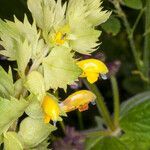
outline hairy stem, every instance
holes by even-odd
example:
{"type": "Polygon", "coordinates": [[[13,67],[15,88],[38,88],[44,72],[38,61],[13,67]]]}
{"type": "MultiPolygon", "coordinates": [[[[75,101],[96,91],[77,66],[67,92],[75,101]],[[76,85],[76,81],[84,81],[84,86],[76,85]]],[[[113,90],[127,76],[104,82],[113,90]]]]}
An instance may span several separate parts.
{"type": "Polygon", "coordinates": [[[79,111],[77,111],[78,118],[78,122],[79,124],[80,130],[84,129],[84,126],[82,118],[82,113],[79,111]]]}
{"type": "Polygon", "coordinates": [[[112,120],[109,112],[105,104],[104,99],[99,90],[95,84],[91,84],[85,80],[83,80],[83,81],[87,88],[91,90],[96,96],[97,98],[96,100],[97,106],[99,110],[99,111],[103,118],[106,124],[110,130],[113,130],[111,131],[115,130],[115,127],[112,120]]]}
{"type": "Polygon", "coordinates": [[[111,82],[113,94],[114,106],[114,123],[116,127],[119,125],[119,119],[120,107],[119,92],[116,78],[113,76],[111,78],[111,82]]]}
{"type": "Polygon", "coordinates": [[[122,20],[123,20],[124,26],[125,26],[128,37],[129,42],[133,55],[135,60],[135,64],[136,64],[138,70],[141,71],[141,68],[140,61],[138,53],[136,49],[135,43],[133,37],[133,31],[130,25],[126,16],[126,15],[122,9],[118,0],[113,0],[112,2],[117,11],[117,13],[122,20]]]}
{"type": "MultiPolygon", "coordinates": [[[[144,64],[144,73],[147,78],[149,78],[149,74],[150,60],[150,32],[145,35],[144,46],[144,54],[143,58],[144,64]]],[[[148,0],[146,0],[146,4],[145,19],[145,33],[150,27],[150,1],[148,0]]]]}

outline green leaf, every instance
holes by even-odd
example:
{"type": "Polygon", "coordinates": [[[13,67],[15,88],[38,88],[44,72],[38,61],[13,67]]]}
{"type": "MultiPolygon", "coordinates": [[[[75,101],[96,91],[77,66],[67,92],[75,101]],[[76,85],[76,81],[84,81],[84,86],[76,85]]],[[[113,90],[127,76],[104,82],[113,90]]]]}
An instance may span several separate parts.
{"type": "Polygon", "coordinates": [[[121,117],[120,124],[122,129],[125,133],[132,134],[135,136],[137,136],[141,138],[141,139],[144,138],[150,139],[150,110],[149,112],[150,108],[150,98],[136,105],[130,109],[130,110],[126,112],[122,118],[121,117]]]}
{"type": "Polygon", "coordinates": [[[21,123],[20,128],[18,133],[22,140],[22,141],[24,144],[26,148],[31,148],[36,146],[42,142],[48,137],[50,133],[56,129],[57,128],[49,124],[45,124],[43,120],[36,120],[29,117],[25,118],[21,123]]]}
{"type": "Polygon", "coordinates": [[[45,90],[44,79],[42,75],[42,74],[37,71],[32,71],[27,77],[27,82],[26,80],[25,86],[31,93],[38,96],[38,100],[41,101],[42,101],[45,94],[45,90]]]}
{"type": "Polygon", "coordinates": [[[49,88],[57,89],[58,87],[61,88],[66,89],[67,87],[67,85],[74,83],[74,81],[78,79],[79,75],[82,73],[80,68],[76,65],[75,60],[71,57],[73,57],[73,55],[68,48],[64,47],[55,47],[50,53],[44,60],[43,63],[44,71],[44,75],[46,90],[51,89],[49,88]]]}
{"type": "Polygon", "coordinates": [[[9,97],[14,95],[14,88],[12,75],[6,72],[5,71],[0,65],[0,96],[6,98],[11,98],[9,97]]]}
{"type": "Polygon", "coordinates": [[[150,91],[146,91],[148,92],[145,92],[138,94],[127,100],[121,104],[120,115],[121,117],[127,114],[128,112],[129,111],[133,108],[141,103],[145,102],[146,101],[150,100],[150,91]]]}
{"type": "Polygon", "coordinates": [[[141,9],[143,7],[142,4],[142,0],[124,0],[125,5],[131,8],[136,9],[141,9]]]}
{"type": "Polygon", "coordinates": [[[129,150],[138,150],[136,149],[143,150],[149,150],[150,149],[150,145],[149,140],[148,140],[144,138],[142,139],[134,136],[134,132],[133,134],[124,134],[120,139],[122,142],[126,144],[129,150]]]}
{"type": "Polygon", "coordinates": [[[95,146],[90,149],[92,150],[128,150],[128,149],[124,143],[123,143],[118,139],[114,137],[108,137],[101,139],[98,143],[97,142],[95,146]]]}
{"type": "Polygon", "coordinates": [[[5,150],[12,150],[13,147],[13,150],[23,150],[23,147],[19,139],[19,137],[16,132],[8,132],[4,134],[4,146],[5,150]]]}
{"type": "Polygon", "coordinates": [[[100,26],[109,34],[112,34],[114,36],[118,34],[120,30],[121,26],[119,19],[118,19],[114,17],[111,17],[108,19],[109,20],[100,26]]]}
{"type": "Polygon", "coordinates": [[[87,138],[85,142],[85,150],[90,150],[94,147],[95,147],[96,144],[100,142],[100,140],[104,137],[99,136],[97,137],[95,137],[87,138]]]}
{"type": "Polygon", "coordinates": [[[11,100],[5,99],[0,97],[0,135],[9,128],[11,124],[21,116],[28,105],[28,102],[23,99],[18,100],[14,98],[11,98],[11,100]]]}

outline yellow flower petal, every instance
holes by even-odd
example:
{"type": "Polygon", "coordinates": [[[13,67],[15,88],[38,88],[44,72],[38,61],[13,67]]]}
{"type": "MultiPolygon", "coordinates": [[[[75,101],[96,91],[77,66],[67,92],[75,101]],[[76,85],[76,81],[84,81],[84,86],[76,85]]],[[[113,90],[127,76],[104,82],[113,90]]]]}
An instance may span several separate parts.
{"type": "Polygon", "coordinates": [[[65,39],[63,34],[61,32],[57,32],[55,36],[54,41],[56,44],[61,45],[65,43],[65,39]]]}
{"type": "Polygon", "coordinates": [[[49,123],[50,121],[50,116],[49,116],[45,114],[44,117],[44,121],[45,123],[49,123]]]}
{"type": "Polygon", "coordinates": [[[108,73],[108,69],[105,64],[101,61],[96,59],[85,59],[87,60],[82,60],[78,62],[77,63],[78,66],[85,72],[95,72],[99,73],[104,74],[108,73]]]}
{"type": "Polygon", "coordinates": [[[106,65],[102,62],[100,60],[94,59],[87,59],[85,60],[84,60],[77,62],[77,64],[83,71],[82,75],[79,77],[87,77],[87,80],[91,83],[93,83],[97,81],[100,73],[102,76],[103,74],[103,78],[105,74],[108,73],[108,69],[106,65]]]}
{"type": "Polygon", "coordinates": [[[54,121],[57,121],[59,117],[60,113],[60,108],[57,102],[51,97],[47,95],[47,96],[44,97],[42,105],[43,110],[45,114],[45,122],[49,121],[47,120],[50,119],[54,121]]]}
{"type": "Polygon", "coordinates": [[[68,112],[72,111],[76,109],[83,110],[87,110],[88,108],[87,104],[88,105],[91,102],[95,100],[96,98],[95,93],[94,95],[91,91],[85,90],[82,90],[78,91],[72,94],[65,99],[60,105],[62,110],[66,112],[68,112]]]}
{"type": "Polygon", "coordinates": [[[99,75],[100,74],[96,73],[91,72],[93,73],[89,72],[88,72],[86,73],[87,77],[87,80],[92,84],[98,80],[99,75]]]}

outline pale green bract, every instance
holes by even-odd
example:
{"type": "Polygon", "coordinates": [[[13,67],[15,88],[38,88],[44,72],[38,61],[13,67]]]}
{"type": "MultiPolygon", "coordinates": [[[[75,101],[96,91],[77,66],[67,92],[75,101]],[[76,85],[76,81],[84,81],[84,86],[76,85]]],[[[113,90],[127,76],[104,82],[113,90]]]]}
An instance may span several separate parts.
{"type": "Polygon", "coordinates": [[[42,74],[37,71],[33,71],[27,76],[27,80],[25,84],[26,87],[32,94],[37,95],[38,100],[40,101],[42,100],[44,96],[46,91],[45,90],[44,78],[43,78],[42,74]]]}
{"type": "Polygon", "coordinates": [[[11,100],[5,99],[0,97],[0,135],[4,132],[6,132],[8,128],[12,125],[12,123],[18,119],[18,117],[20,117],[23,113],[26,108],[29,104],[26,100],[22,99],[18,100],[14,98],[9,99],[11,100]]]}
{"type": "Polygon", "coordinates": [[[102,1],[100,3],[100,0],[85,0],[86,6],[87,4],[88,16],[86,18],[89,23],[93,26],[96,26],[101,24],[105,22],[110,17],[111,13],[111,12],[106,11],[102,11],[103,7],[101,7],[102,1]]]}
{"type": "MultiPolygon", "coordinates": [[[[95,51],[97,46],[99,45],[98,41],[101,31],[96,30],[95,27],[106,21],[110,17],[110,12],[102,11],[101,2],[98,0],[71,0],[67,3],[63,4],[62,0],[38,0],[28,0],[28,7],[32,14],[33,18],[33,22],[31,25],[26,16],[25,15],[23,23],[16,18],[14,18],[14,22],[10,21],[4,21],[0,19],[0,36],[1,40],[0,43],[4,49],[0,51],[0,53],[8,58],[8,60],[17,62],[17,66],[18,76],[13,78],[10,68],[8,73],[0,66],[0,143],[4,142],[5,149],[9,150],[15,145],[15,150],[30,149],[47,149],[48,144],[49,134],[56,128],[50,124],[44,124],[43,111],[41,105],[44,96],[47,94],[56,99],[51,95],[46,92],[50,89],[56,90],[59,88],[67,89],[67,85],[73,84],[83,72],[78,66],[74,57],[74,53],[77,52],[83,54],[89,54],[95,51]],[[20,127],[18,133],[16,132],[10,132],[11,128],[14,131],[17,129],[12,125],[15,122],[20,127]],[[25,112],[29,116],[20,122],[19,117],[25,112]]],[[[66,113],[62,111],[59,116],[66,116],[66,113]]],[[[62,120],[60,117],[58,121],[62,120]]]]}
{"type": "Polygon", "coordinates": [[[15,150],[23,150],[23,146],[20,140],[19,141],[19,137],[17,133],[15,132],[8,132],[4,134],[4,146],[5,150],[12,150],[12,148],[15,150]]]}
{"type": "Polygon", "coordinates": [[[56,90],[58,87],[61,88],[66,89],[68,83],[68,85],[74,83],[74,81],[78,79],[78,76],[82,73],[81,69],[77,66],[75,60],[71,57],[73,57],[73,55],[68,48],[64,47],[57,47],[53,48],[49,55],[43,60],[44,76],[45,83],[46,89],[47,90],[51,88],[56,90]]]}
{"type": "Polygon", "coordinates": [[[102,11],[101,2],[98,1],[100,0],[69,0],[67,7],[66,6],[66,2],[63,6],[61,3],[61,0],[59,0],[56,2],[53,0],[28,0],[28,6],[31,13],[37,24],[42,30],[42,34],[46,42],[52,47],[58,45],[57,43],[52,42],[54,37],[58,32],[62,32],[62,36],[65,36],[65,41],[63,45],[67,47],[71,47],[73,50],[78,52],[82,54],[88,54],[95,51],[97,46],[99,45],[97,42],[101,32],[97,30],[95,30],[95,26],[99,25],[105,22],[109,17],[111,13],[106,11],[102,11]],[[67,29],[63,29],[66,27],[67,25],[67,29]],[[37,9],[39,10],[37,13],[37,9]]]}
{"type": "Polygon", "coordinates": [[[13,60],[12,61],[16,60],[18,65],[18,71],[21,77],[25,75],[25,70],[29,61],[32,56],[32,52],[34,54],[37,48],[38,44],[38,40],[40,35],[37,31],[37,29],[35,23],[32,25],[29,23],[27,17],[25,16],[23,24],[22,22],[21,22],[16,18],[15,18],[14,22],[9,21],[3,22],[5,21],[0,20],[0,35],[2,40],[0,43],[5,49],[5,50],[0,51],[0,55],[1,54],[9,58],[9,60],[13,60]]]}
{"type": "Polygon", "coordinates": [[[5,71],[0,65],[0,96],[4,98],[11,98],[9,97],[14,95],[14,89],[13,80],[11,72],[11,71],[10,69],[9,74],[6,72],[5,71]]]}
{"type": "Polygon", "coordinates": [[[37,146],[39,144],[45,140],[52,131],[56,130],[56,127],[53,126],[49,124],[46,124],[42,121],[44,120],[34,119],[33,119],[29,117],[28,117],[24,119],[21,124],[20,127],[18,134],[20,137],[22,142],[25,146],[27,148],[33,148],[37,146]]]}

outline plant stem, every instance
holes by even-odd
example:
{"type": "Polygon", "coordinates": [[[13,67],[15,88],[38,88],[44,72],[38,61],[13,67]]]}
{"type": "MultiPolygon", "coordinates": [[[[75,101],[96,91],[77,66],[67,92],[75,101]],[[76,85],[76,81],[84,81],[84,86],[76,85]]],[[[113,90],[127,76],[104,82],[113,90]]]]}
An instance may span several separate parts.
{"type": "MultiPolygon", "coordinates": [[[[144,54],[143,58],[144,64],[144,73],[147,78],[149,78],[149,69],[150,65],[149,67],[150,63],[149,65],[150,61],[150,33],[148,33],[145,35],[144,46],[144,54]]],[[[149,29],[150,25],[150,1],[148,0],[146,0],[146,4],[145,19],[145,32],[149,29]]]]}
{"type": "Polygon", "coordinates": [[[115,0],[112,1],[112,2],[117,11],[118,14],[123,21],[124,25],[125,26],[128,37],[129,42],[133,55],[135,60],[135,64],[136,64],[138,70],[141,71],[141,68],[139,56],[136,49],[135,44],[133,37],[133,34],[132,29],[129,23],[125,14],[120,5],[119,1],[115,0]]]}
{"type": "Polygon", "coordinates": [[[65,126],[63,121],[59,121],[61,127],[65,135],[66,130],[65,132],[65,126]]]}
{"type": "Polygon", "coordinates": [[[114,108],[114,123],[117,128],[119,124],[119,119],[120,107],[119,92],[116,78],[113,76],[111,76],[111,82],[113,94],[114,108]]]}
{"type": "Polygon", "coordinates": [[[91,90],[96,96],[97,97],[96,101],[98,109],[104,120],[107,126],[113,131],[115,130],[115,127],[110,116],[110,114],[105,104],[103,97],[100,92],[96,85],[95,84],[91,84],[85,80],[83,78],[83,81],[87,88],[91,90]]]}
{"type": "Polygon", "coordinates": [[[78,118],[79,126],[81,130],[85,128],[84,127],[82,117],[82,113],[78,111],[77,112],[78,118]]]}
{"type": "Polygon", "coordinates": [[[134,32],[143,14],[145,10],[145,8],[142,8],[140,11],[140,12],[132,28],[132,32],[134,32]]]}
{"type": "Polygon", "coordinates": [[[83,134],[87,137],[95,136],[93,137],[99,136],[97,137],[102,136],[107,136],[111,135],[111,132],[109,131],[97,131],[93,132],[87,132],[83,134]]]}

